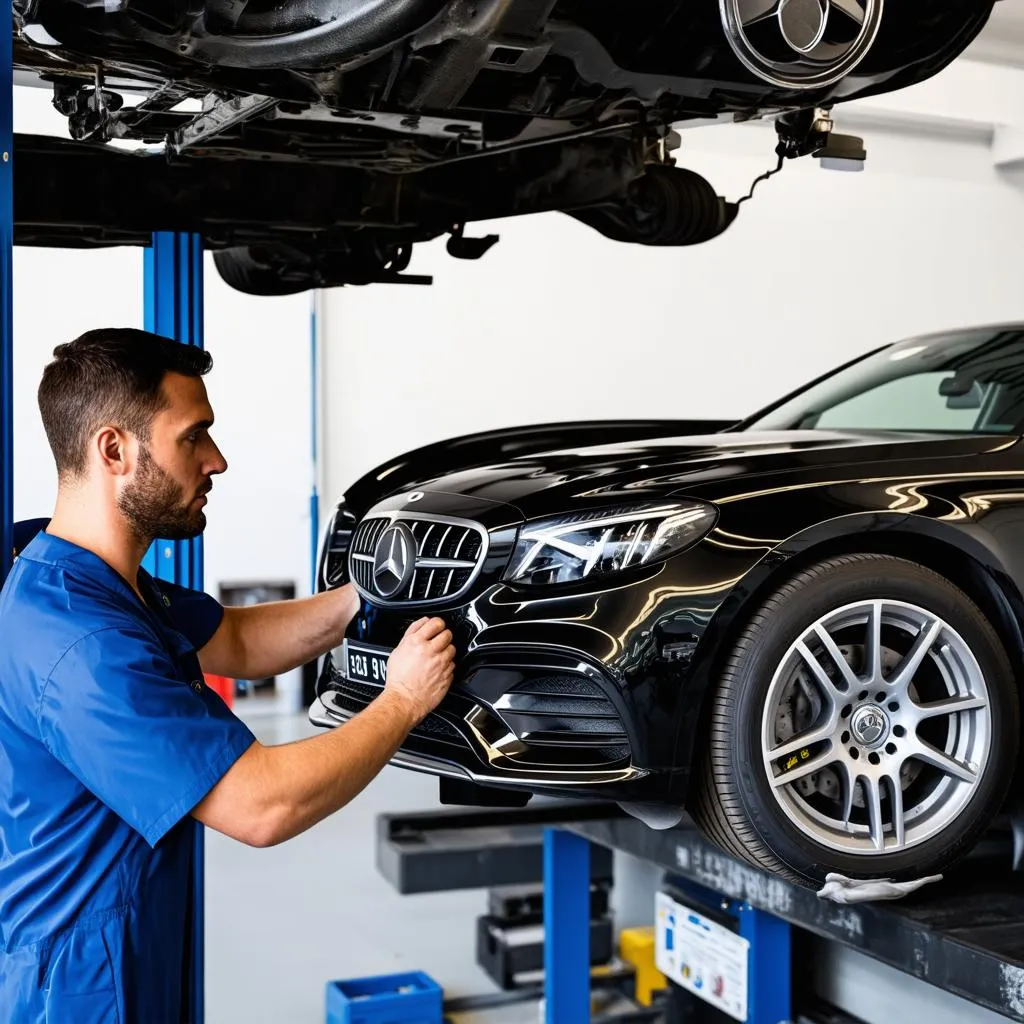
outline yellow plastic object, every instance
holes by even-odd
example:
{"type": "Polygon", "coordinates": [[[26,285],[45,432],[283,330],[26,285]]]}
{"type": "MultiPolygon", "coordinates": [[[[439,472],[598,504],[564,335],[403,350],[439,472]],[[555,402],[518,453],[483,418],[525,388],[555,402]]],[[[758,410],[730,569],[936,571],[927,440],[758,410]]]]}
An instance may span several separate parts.
{"type": "Polygon", "coordinates": [[[619,942],[619,955],[622,960],[631,964],[635,970],[635,999],[640,1006],[648,1007],[652,1004],[654,992],[667,988],[667,979],[657,968],[655,962],[655,935],[653,927],[645,927],[622,930],[619,942]]]}

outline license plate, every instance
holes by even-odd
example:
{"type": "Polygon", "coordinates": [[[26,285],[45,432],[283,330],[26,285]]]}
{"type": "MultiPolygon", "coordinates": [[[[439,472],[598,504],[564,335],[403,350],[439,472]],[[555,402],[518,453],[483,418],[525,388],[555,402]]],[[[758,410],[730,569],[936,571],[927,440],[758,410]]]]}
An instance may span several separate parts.
{"type": "Polygon", "coordinates": [[[343,643],[343,673],[349,680],[366,684],[383,686],[386,680],[386,668],[391,649],[356,643],[346,639],[343,643]]]}

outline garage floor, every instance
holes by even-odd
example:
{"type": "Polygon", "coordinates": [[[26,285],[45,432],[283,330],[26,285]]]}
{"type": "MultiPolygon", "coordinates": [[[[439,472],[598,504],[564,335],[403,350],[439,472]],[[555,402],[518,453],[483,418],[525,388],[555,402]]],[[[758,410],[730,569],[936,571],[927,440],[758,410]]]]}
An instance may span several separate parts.
{"type": "MultiPolygon", "coordinates": [[[[207,831],[206,906],[206,1024],[324,1024],[324,986],[328,980],[422,969],[436,979],[450,996],[495,992],[497,988],[475,964],[475,918],[485,911],[486,893],[479,891],[400,897],[375,870],[375,816],[381,812],[426,810],[437,807],[436,780],[390,767],[349,807],[293,841],[269,850],[253,850],[213,832],[207,831]]],[[[280,743],[316,733],[302,715],[284,718],[250,717],[249,724],[264,743],[280,743]]],[[[536,1004],[525,1004],[512,1010],[458,1019],[460,1023],[512,1024],[539,1019],[536,1004]]]]}

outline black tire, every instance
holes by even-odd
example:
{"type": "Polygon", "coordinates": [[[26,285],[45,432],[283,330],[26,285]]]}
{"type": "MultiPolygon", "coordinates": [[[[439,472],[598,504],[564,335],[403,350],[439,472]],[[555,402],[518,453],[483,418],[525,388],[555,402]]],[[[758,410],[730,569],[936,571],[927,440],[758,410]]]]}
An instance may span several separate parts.
{"type": "Polygon", "coordinates": [[[692,811],[694,820],[711,841],[736,857],[802,884],[820,884],[830,871],[851,877],[909,879],[942,872],[971,848],[996,815],[1015,771],[1019,737],[1018,693],[1014,674],[999,636],[969,597],[941,576],[914,563],[889,556],[858,554],[834,557],[801,571],[766,599],[739,634],[711,700],[708,731],[695,780],[692,811]],[[763,765],[761,742],[762,716],[772,676],[792,644],[808,626],[830,610],[867,599],[888,599],[914,604],[942,617],[966,642],[980,665],[988,689],[991,709],[992,744],[987,764],[972,796],[957,818],[932,838],[898,852],[860,855],[838,851],[816,842],[789,819],[774,798],[763,765]]]}
{"type": "Polygon", "coordinates": [[[246,294],[261,296],[280,296],[300,293],[315,287],[311,273],[307,275],[299,274],[287,276],[269,262],[258,259],[250,247],[244,246],[215,251],[213,257],[215,266],[223,280],[231,287],[246,294]]]}

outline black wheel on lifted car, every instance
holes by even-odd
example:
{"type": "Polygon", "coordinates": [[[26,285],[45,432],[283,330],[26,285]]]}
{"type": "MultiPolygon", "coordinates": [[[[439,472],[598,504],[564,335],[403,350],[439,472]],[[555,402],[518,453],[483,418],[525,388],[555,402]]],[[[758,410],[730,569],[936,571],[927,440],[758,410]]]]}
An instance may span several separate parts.
{"type": "Polygon", "coordinates": [[[1008,657],[998,635],[972,600],[946,579],[914,563],[885,555],[857,554],[831,558],[803,570],[772,594],[742,630],[711,700],[710,728],[695,788],[693,817],[713,842],[753,864],[803,882],[820,883],[830,871],[856,878],[911,878],[939,872],[974,843],[996,814],[1014,773],[1019,737],[1018,693],[1008,657]]]}

